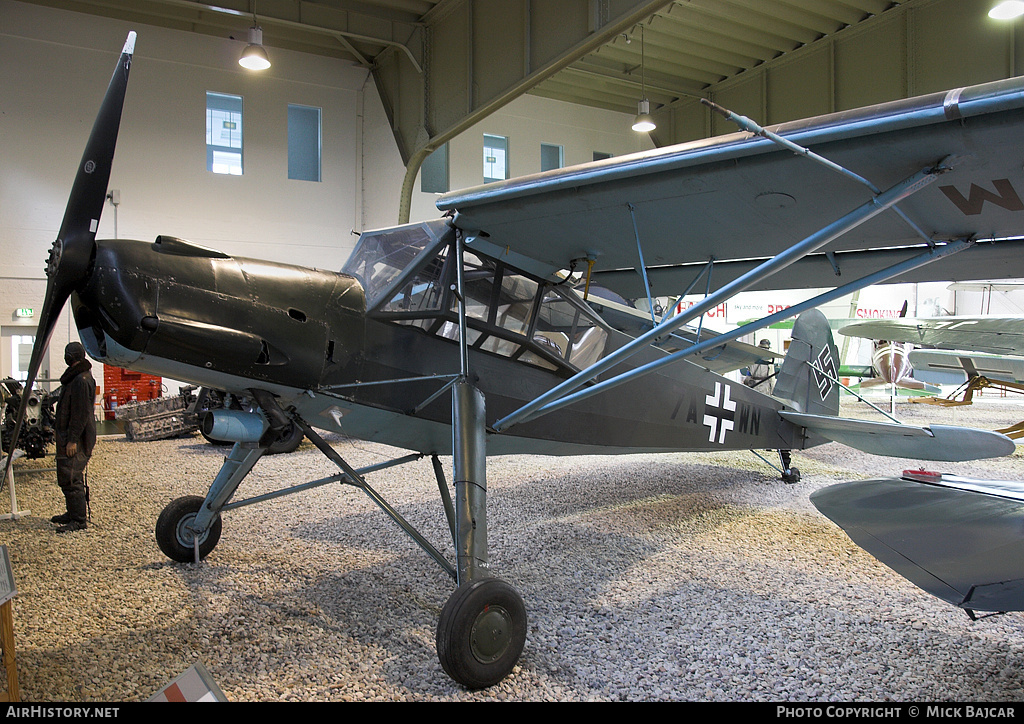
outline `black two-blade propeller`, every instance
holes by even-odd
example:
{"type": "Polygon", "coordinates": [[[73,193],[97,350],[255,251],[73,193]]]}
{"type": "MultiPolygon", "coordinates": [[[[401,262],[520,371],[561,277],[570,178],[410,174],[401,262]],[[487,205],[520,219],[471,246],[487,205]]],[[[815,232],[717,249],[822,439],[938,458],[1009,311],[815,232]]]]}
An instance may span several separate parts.
{"type": "MultiPolygon", "coordinates": [[[[70,295],[85,281],[93,255],[95,238],[106,196],[136,37],[133,30],[128,36],[95,121],[72,187],[59,233],[51,248],[46,268],[47,286],[31,356],[25,387],[26,392],[31,391],[56,322],[70,295]]],[[[0,482],[0,490],[9,476],[14,450],[25,418],[29,394],[24,394],[17,415],[11,446],[0,482]]]]}

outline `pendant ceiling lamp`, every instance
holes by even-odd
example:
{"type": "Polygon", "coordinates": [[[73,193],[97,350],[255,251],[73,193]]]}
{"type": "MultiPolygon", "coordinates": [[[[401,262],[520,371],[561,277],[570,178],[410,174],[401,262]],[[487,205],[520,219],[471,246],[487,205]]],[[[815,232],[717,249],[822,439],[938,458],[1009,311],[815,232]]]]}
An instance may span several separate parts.
{"type": "Polygon", "coordinates": [[[1007,20],[1016,18],[1024,14],[1024,3],[1020,0],[1008,0],[999,3],[990,10],[988,14],[991,18],[1001,20],[1007,20]]]}
{"type": "Polygon", "coordinates": [[[241,66],[250,70],[263,70],[269,68],[271,65],[269,58],[262,44],[262,28],[259,27],[254,16],[254,24],[249,30],[248,44],[239,60],[241,66]]]}
{"type": "Polygon", "coordinates": [[[655,129],[656,125],[650,113],[650,108],[649,101],[646,96],[645,77],[645,58],[643,24],[641,24],[641,69],[642,97],[638,104],[638,113],[632,125],[632,129],[637,132],[649,132],[655,129]]]}

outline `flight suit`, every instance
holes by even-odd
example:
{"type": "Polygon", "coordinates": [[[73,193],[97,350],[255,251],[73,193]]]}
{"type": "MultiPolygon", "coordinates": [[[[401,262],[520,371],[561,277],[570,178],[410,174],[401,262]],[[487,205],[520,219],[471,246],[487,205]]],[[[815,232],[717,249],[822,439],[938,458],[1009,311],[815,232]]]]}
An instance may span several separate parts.
{"type": "Polygon", "coordinates": [[[73,342],[65,349],[65,358],[68,368],[61,377],[61,389],[56,408],[55,430],[57,481],[65,497],[67,512],[50,520],[64,525],[57,532],[82,529],[87,526],[87,493],[84,472],[93,451],[96,439],[96,427],[94,409],[96,386],[91,371],[91,364],[85,357],[84,349],[80,343],[73,342]]]}

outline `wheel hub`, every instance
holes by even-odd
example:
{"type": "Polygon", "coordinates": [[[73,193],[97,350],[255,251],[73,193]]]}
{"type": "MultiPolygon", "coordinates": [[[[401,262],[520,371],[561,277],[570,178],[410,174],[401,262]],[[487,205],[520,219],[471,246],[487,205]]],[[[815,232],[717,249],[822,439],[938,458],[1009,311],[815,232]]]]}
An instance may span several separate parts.
{"type": "Polygon", "coordinates": [[[501,606],[492,605],[487,607],[477,616],[471,631],[471,649],[474,657],[481,663],[487,664],[500,659],[510,645],[511,615],[501,606]]]}
{"type": "MultiPolygon", "coordinates": [[[[179,543],[186,548],[192,548],[196,542],[196,530],[192,527],[197,515],[192,514],[182,517],[179,521],[176,528],[176,536],[179,543]]],[[[203,531],[199,537],[198,543],[203,543],[208,535],[208,531],[203,531]]]]}

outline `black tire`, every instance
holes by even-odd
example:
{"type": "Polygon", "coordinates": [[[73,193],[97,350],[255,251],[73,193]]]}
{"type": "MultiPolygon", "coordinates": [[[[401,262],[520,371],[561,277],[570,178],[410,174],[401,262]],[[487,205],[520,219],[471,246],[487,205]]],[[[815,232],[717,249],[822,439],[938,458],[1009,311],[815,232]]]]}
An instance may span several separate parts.
{"type": "Polygon", "coordinates": [[[789,484],[795,484],[801,480],[801,475],[799,469],[795,467],[791,467],[787,472],[783,474],[783,481],[789,484]]]}
{"type": "Polygon", "coordinates": [[[512,670],[518,661],[525,644],[527,629],[527,616],[522,598],[512,586],[500,579],[488,578],[467,583],[457,589],[448,600],[439,619],[436,640],[438,656],[443,669],[456,682],[470,689],[486,688],[503,680],[512,670]]]}
{"type": "Polygon", "coordinates": [[[270,445],[267,450],[267,454],[273,455],[278,454],[284,454],[292,452],[300,445],[304,438],[304,430],[293,422],[290,422],[287,428],[279,433],[277,438],[270,445]]]}
{"type": "MultiPolygon", "coordinates": [[[[205,499],[200,496],[186,496],[174,500],[165,507],[158,518],[155,531],[158,545],[163,553],[172,560],[183,563],[194,562],[195,554],[193,545],[194,537],[188,525],[194,520],[205,499]]],[[[219,514],[208,531],[200,538],[199,553],[200,559],[205,558],[217,544],[221,535],[222,521],[219,514]]]]}

